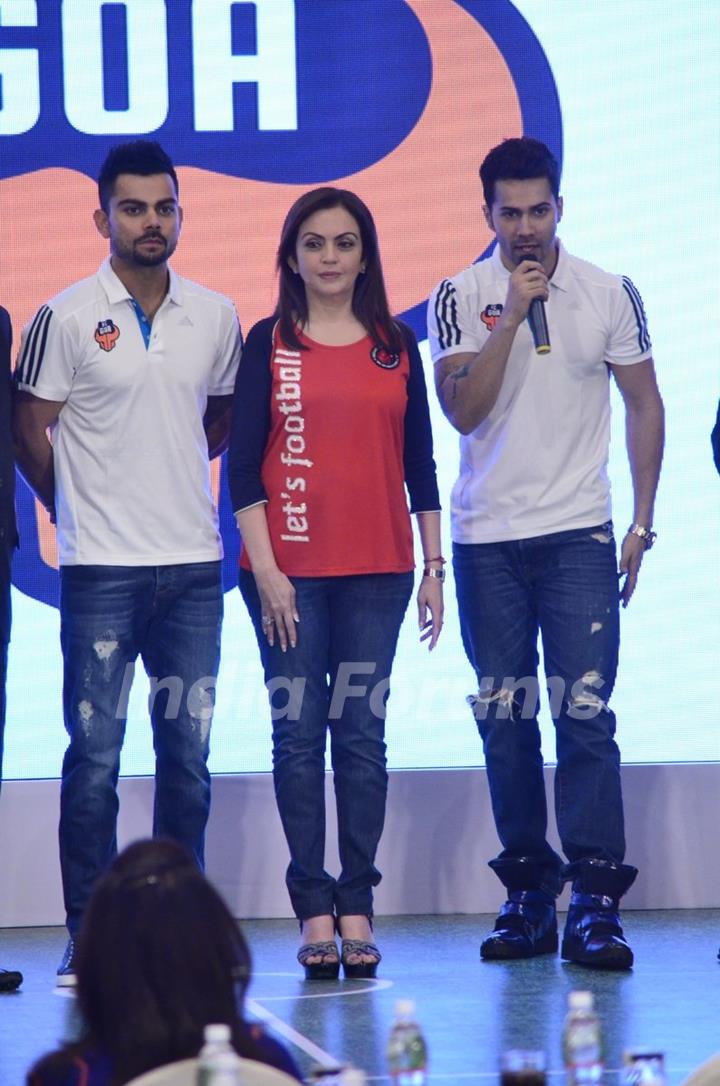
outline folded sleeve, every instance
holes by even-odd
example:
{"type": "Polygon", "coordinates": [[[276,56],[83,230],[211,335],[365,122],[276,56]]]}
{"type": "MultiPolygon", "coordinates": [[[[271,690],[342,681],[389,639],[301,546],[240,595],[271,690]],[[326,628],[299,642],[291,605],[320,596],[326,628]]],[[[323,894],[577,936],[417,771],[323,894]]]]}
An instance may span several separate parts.
{"type": "Polygon", "coordinates": [[[644,306],[640,293],[628,277],[622,275],[616,293],[606,357],[609,363],[619,365],[630,365],[649,359],[653,353],[644,306]]]}
{"type": "Polygon", "coordinates": [[[208,394],[214,396],[228,395],[232,393],[238,369],[242,346],[242,337],[238,318],[234,306],[228,304],[223,306],[221,312],[217,354],[212,372],[208,394]]]}
{"type": "Polygon", "coordinates": [[[81,354],[75,341],[72,320],[61,320],[50,306],[43,304],[23,331],[14,381],[19,389],[46,400],[65,402],[70,394],[81,354]]]}
{"type": "Polygon", "coordinates": [[[432,361],[436,362],[441,358],[454,354],[468,352],[478,352],[484,344],[478,336],[478,321],[473,318],[468,301],[462,288],[462,282],[457,282],[452,279],[445,279],[434,290],[428,302],[427,319],[428,336],[432,361]]]}

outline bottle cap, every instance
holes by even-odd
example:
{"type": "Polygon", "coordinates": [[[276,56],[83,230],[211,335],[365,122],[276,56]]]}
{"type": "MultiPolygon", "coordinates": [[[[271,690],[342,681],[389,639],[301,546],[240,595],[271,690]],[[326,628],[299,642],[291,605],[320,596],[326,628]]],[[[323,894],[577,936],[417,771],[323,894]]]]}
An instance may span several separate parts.
{"type": "Polygon", "coordinates": [[[664,1053],[654,1048],[635,1048],[632,1050],[625,1050],[623,1054],[623,1060],[626,1065],[631,1065],[633,1061],[644,1059],[660,1060],[664,1060],[664,1053]]]}
{"type": "Polygon", "coordinates": [[[230,1026],[226,1023],[217,1023],[213,1024],[207,1024],[204,1029],[204,1038],[205,1042],[218,1042],[222,1041],[229,1042],[231,1038],[231,1031],[230,1026]]]}
{"type": "Polygon", "coordinates": [[[311,1069],[310,1076],[308,1081],[316,1086],[325,1083],[332,1084],[342,1083],[344,1081],[341,1077],[347,1068],[345,1065],[335,1064],[317,1064],[311,1069]]]}
{"type": "Polygon", "coordinates": [[[349,1067],[343,1070],[339,1078],[340,1086],[366,1086],[367,1080],[365,1072],[359,1068],[349,1067]]]}
{"type": "Polygon", "coordinates": [[[592,992],[579,990],[581,991],[570,991],[568,998],[568,1005],[571,1010],[592,1010],[594,1006],[594,998],[592,992]]]}
{"type": "Polygon", "coordinates": [[[405,999],[396,1000],[395,1009],[397,1017],[409,1018],[413,1016],[415,1011],[415,1004],[413,1000],[405,999]]]}

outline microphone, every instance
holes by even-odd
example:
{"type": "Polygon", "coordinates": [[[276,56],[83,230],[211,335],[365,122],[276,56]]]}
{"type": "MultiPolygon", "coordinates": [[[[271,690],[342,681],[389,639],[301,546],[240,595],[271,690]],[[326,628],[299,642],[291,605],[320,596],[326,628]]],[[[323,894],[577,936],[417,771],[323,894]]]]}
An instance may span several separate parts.
{"type": "Polygon", "coordinates": [[[536,353],[540,355],[550,353],[551,349],[544,301],[538,297],[531,302],[527,317],[533,339],[536,353]]]}

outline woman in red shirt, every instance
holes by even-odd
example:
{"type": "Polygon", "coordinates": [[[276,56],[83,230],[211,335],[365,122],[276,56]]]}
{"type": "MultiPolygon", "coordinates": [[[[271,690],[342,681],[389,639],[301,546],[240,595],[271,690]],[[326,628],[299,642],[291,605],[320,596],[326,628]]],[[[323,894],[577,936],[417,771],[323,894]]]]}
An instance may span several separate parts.
{"type": "Polygon", "coordinates": [[[248,336],[237,378],[229,462],[230,493],[243,541],[239,584],[256,631],[272,710],[275,791],[291,855],[286,884],[301,927],[300,961],[310,978],[337,978],[341,961],[346,976],[374,976],[381,955],[372,939],[372,889],[381,879],[374,860],[383,825],[387,784],[384,723],[392,660],[413,584],[413,539],[405,487],[417,517],[425,564],[417,599],[421,636],[433,649],[441,630],[443,561],[440,548],[440,514],[427,397],[421,361],[412,332],[390,317],[373,218],[364,203],[352,192],[323,186],[302,196],[287,213],[278,251],[279,299],[274,315],[256,324],[248,336]],[[328,728],[336,793],[341,871],[336,879],[325,870],[324,770],[328,728]],[[336,924],[342,939],[341,955],[334,940],[336,924]]]}

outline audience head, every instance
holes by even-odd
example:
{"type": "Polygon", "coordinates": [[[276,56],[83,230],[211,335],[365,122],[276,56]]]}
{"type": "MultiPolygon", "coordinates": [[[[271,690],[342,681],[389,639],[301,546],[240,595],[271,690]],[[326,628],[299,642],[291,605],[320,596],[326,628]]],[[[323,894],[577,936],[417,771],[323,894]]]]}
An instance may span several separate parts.
{"type": "Polygon", "coordinates": [[[250,973],[250,953],[239,928],[222,899],[198,869],[189,853],[173,841],[157,839],[136,842],[122,852],[99,882],[91,898],[77,945],[77,998],[89,1041],[108,1056],[119,1083],[153,1067],[196,1055],[202,1045],[204,1026],[212,1021],[230,1024],[239,1051],[243,1042],[242,1004],[250,973]]]}

